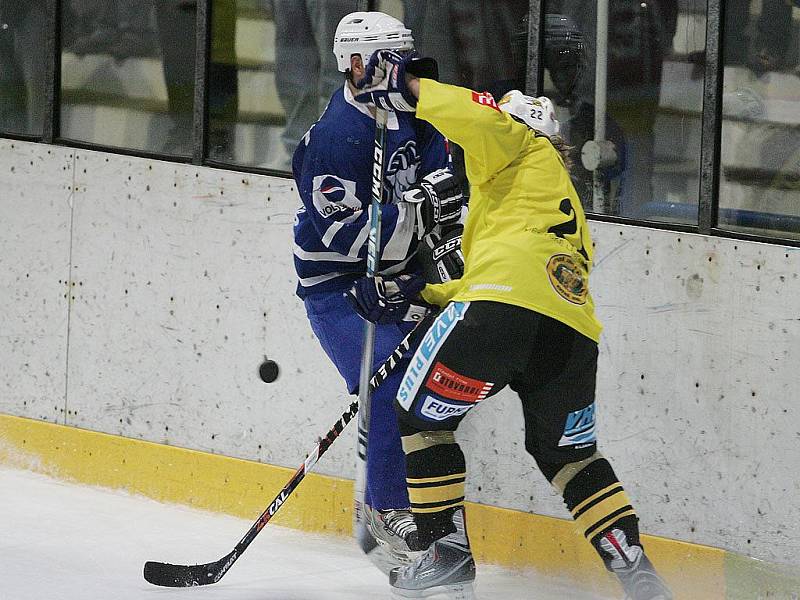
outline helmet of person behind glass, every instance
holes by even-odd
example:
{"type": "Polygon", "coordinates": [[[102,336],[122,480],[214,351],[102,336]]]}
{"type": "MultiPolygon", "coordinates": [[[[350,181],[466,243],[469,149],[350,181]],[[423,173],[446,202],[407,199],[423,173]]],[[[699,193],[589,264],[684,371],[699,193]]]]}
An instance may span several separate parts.
{"type": "Polygon", "coordinates": [[[504,95],[498,103],[499,108],[530,128],[549,136],[557,135],[560,130],[560,123],[555,117],[554,107],[550,99],[544,96],[537,98],[525,95],[520,90],[512,90],[504,95]]]}
{"type": "Polygon", "coordinates": [[[558,93],[556,102],[563,105],[572,103],[578,81],[582,78],[586,67],[586,62],[583,33],[569,16],[558,14],[547,14],[545,19],[544,38],[544,65],[548,70],[554,86],[558,93]]]}
{"type": "Polygon", "coordinates": [[[336,57],[339,72],[346,72],[350,70],[351,56],[355,54],[361,55],[362,60],[365,65],[376,50],[389,49],[398,51],[413,50],[414,42],[411,31],[399,20],[389,15],[379,12],[355,12],[346,16],[339,22],[334,36],[333,51],[336,57]]]}

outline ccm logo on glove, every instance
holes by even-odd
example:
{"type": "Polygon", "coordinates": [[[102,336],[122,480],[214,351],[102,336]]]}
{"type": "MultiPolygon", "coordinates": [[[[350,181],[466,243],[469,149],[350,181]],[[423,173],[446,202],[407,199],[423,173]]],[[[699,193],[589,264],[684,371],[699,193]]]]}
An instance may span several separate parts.
{"type": "Polygon", "coordinates": [[[403,195],[403,201],[413,205],[416,211],[418,238],[421,239],[438,225],[445,226],[456,223],[460,220],[463,203],[463,196],[460,184],[456,177],[448,169],[444,168],[432,172],[423,177],[421,181],[410,188],[403,195]]]}

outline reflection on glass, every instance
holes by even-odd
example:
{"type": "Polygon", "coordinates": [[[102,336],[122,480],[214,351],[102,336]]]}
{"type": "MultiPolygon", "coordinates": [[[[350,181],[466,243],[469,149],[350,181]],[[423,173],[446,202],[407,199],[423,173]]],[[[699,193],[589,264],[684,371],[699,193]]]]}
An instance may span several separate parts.
{"type": "Polygon", "coordinates": [[[208,78],[209,125],[208,156],[213,159],[229,162],[234,161],[235,136],[239,107],[238,67],[236,53],[237,11],[237,0],[215,0],[212,7],[212,17],[211,50],[208,78]]]}
{"type": "Polygon", "coordinates": [[[750,1],[732,0],[726,11],[723,98],[723,119],[721,156],[719,224],[722,228],[761,235],[800,238],[800,72],[798,68],[798,12],[781,0],[764,0],[759,13],[753,12],[750,1]]]}
{"type": "MultiPolygon", "coordinates": [[[[301,138],[321,114],[334,91],[342,86],[343,76],[338,71],[332,49],[334,33],[340,20],[364,5],[358,0],[213,0],[212,57],[210,84],[210,158],[246,165],[290,171],[291,157],[301,138]]],[[[513,87],[523,88],[526,33],[522,19],[527,12],[528,0],[518,0],[490,4],[474,0],[451,1],[381,0],[374,3],[376,9],[403,20],[412,31],[419,51],[438,59],[443,80],[501,94],[513,87]]]]}
{"type": "MultiPolygon", "coordinates": [[[[513,89],[525,90],[525,68],[527,57],[527,26],[528,0],[511,0],[489,3],[478,0],[404,0],[400,3],[384,1],[382,5],[402,4],[405,25],[412,31],[417,51],[421,54],[435,58],[438,62],[440,81],[491,93],[498,100],[507,92],[513,89]]],[[[466,182],[463,153],[458,146],[452,145],[453,170],[466,182]]]]}
{"type": "Polygon", "coordinates": [[[573,174],[576,188],[587,210],[642,219],[696,222],[699,181],[700,128],[702,103],[702,75],[688,59],[705,49],[705,3],[673,0],[610,0],[607,40],[607,96],[604,140],[611,141],[613,150],[595,172],[590,161],[583,165],[581,158],[585,143],[595,139],[595,58],[597,54],[597,3],[578,0],[550,0],[545,3],[545,94],[553,97],[577,166],[573,174]]]}
{"type": "Polygon", "coordinates": [[[194,87],[194,63],[196,4],[194,0],[65,0],[62,4],[62,112],[61,135],[65,138],[112,146],[189,156],[192,152],[191,141],[194,87]]]}
{"type": "Polygon", "coordinates": [[[209,157],[216,160],[285,171],[290,171],[291,157],[301,138],[322,113],[331,95],[342,83],[342,75],[338,72],[332,50],[334,31],[342,17],[358,9],[359,0],[213,0],[212,47],[209,84],[209,157]]]}
{"type": "Polygon", "coordinates": [[[0,132],[41,136],[44,122],[45,75],[46,45],[43,41],[48,37],[46,33],[47,20],[43,3],[13,2],[9,0],[0,0],[0,132]]]}
{"type": "Polygon", "coordinates": [[[524,89],[524,63],[526,51],[520,52],[519,43],[526,46],[527,32],[524,23],[529,4],[528,0],[509,0],[502,2],[488,3],[477,0],[404,0],[405,23],[413,32],[416,47],[420,53],[434,57],[438,62],[441,81],[492,93],[498,99],[506,92],[514,88],[524,89]]]}

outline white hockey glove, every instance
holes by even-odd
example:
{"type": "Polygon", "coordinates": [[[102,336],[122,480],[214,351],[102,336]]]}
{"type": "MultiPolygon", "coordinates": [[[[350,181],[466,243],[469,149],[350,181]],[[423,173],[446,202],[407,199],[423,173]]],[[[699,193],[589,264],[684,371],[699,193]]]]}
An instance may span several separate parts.
{"type": "Polygon", "coordinates": [[[438,79],[438,67],[433,58],[421,58],[414,52],[403,54],[390,50],[380,50],[373,53],[365,69],[365,77],[355,86],[363,91],[353,98],[360,103],[370,103],[387,110],[407,112],[415,112],[417,101],[416,97],[411,93],[406,84],[406,74],[434,79],[438,79]]]}
{"type": "Polygon", "coordinates": [[[419,247],[419,259],[427,282],[437,284],[459,279],[463,276],[464,268],[464,258],[461,246],[463,225],[457,224],[449,227],[440,235],[433,231],[426,235],[419,247]]]}
{"type": "Polygon", "coordinates": [[[431,232],[436,225],[444,227],[457,223],[460,219],[463,202],[463,197],[461,187],[456,177],[447,169],[439,169],[423,177],[421,181],[410,188],[403,194],[402,201],[414,205],[416,211],[418,239],[422,239],[427,234],[431,232]]]}

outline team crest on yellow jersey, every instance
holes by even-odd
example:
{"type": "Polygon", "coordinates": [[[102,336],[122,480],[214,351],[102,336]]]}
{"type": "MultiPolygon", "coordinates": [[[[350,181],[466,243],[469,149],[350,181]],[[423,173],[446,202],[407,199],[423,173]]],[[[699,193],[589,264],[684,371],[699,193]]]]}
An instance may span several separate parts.
{"type": "Polygon", "coordinates": [[[573,304],[582,305],[586,303],[588,294],[588,286],[583,270],[573,259],[569,254],[556,254],[551,257],[547,264],[547,273],[552,286],[559,295],[573,304]]]}

